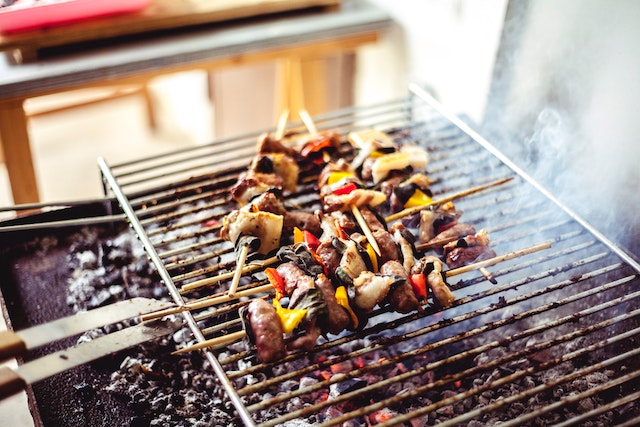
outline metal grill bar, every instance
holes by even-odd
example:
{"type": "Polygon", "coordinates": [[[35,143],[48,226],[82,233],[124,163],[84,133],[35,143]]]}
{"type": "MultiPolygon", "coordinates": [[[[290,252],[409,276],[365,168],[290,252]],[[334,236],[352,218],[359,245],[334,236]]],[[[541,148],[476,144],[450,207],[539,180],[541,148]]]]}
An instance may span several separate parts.
{"type": "MultiPolygon", "coordinates": [[[[415,141],[428,148],[430,156],[428,170],[435,195],[447,194],[518,173],[518,178],[496,190],[472,195],[456,203],[464,221],[489,230],[493,247],[499,254],[548,240],[553,241],[553,250],[496,265],[491,270],[499,285],[491,285],[476,273],[465,273],[451,285],[457,301],[446,311],[430,306],[419,312],[400,315],[385,308],[374,310],[365,329],[329,337],[308,354],[293,353],[274,363],[260,363],[238,342],[204,352],[227,390],[244,424],[272,426],[300,419],[316,425],[332,425],[373,416],[378,412],[407,403],[408,407],[376,425],[399,425],[415,418],[426,417],[528,377],[544,375],[567,363],[575,363],[576,369],[549,382],[476,408],[438,420],[446,425],[479,418],[533,395],[548,393],[554,386],[633,359],[637,351],[629,347],[639,332],[638,310],[632,309],[638,299],[638,264],[535,183],[460,120],[445,113],[419,88],[411,87],[416,97],[368,107],[343,110],[316,117],[317,127],[341,132],[378,127],[390,133],[398,141],[415,141]],[[547,351],[551,359],[534,363],[482,384],[473,383],[520,359],[534,358],[547,351]],[[364,378],[366,385],[328,399],[321,397],[335,386],[364,378]],[[511,352],[474,366],[474,360],[487,353],[512,346],[511,352]],[[600,353],[619,345],[625,349],[615,357],[601,358],[600,353]],[[564,346],[575,345],[578,339],[590,342],[579,350],[563,351],[564,346]],[[384,394],[385,389],[399,390],[411,380],[416,386],[401,393],[384,394]],[[596,361],[586,368],[578,368],[583,357],[592,357],[596,361]],[[334,375],[331,370],[346,363],[352,368],[334,375]],[[350,401],[362,402],[355,408],[347,408],[350,401]],[[414,400],[421,402],[418,408],[410,406],[414,400]],[[455,382],[467,384],[464,391],[455,382]]],[[[126,211],[173,296],[181,305],[222,295],[228,287],[235,263],[232,245],[218,238],[221,219],[234,207],[222,198],[255,153],[255,134],[175,153],[103,168],[114,192],[126,211]],[[191,291],[181,289],[185,285],[207,285],[191,291]]],[[[244,298],[185,314],[197,341],[242,330],[236,311],[249,302],[244,298]]],[[[582,399],[624,386],[639,376],[640,368],[629,362],[629,373],[606,381],[593,390],[511,417],[515,425],[562,410],[582,399]]],[[[312,186],[316,176],[306,171],[299,190],[286,199],[292,207],[309,210],[320,206],[312,186]]],[[[573,420],[591,419],[639,398],[633,391],[617,400],[603,403],[573,420]]],[[[258,264],[238,289],[244,292],[267,282],[258,264]]],[[[342,156],[348,157],[352,149],[344,144],[342,156]]],[[[262,291],[253,298],[269,297],[262,291]]]]}

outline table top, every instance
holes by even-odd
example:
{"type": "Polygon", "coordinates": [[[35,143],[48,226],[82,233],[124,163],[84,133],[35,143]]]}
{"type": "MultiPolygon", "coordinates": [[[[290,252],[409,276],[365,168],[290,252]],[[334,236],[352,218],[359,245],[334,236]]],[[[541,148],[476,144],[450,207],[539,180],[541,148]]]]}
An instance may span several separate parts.
{"type": "MultiPolygon", "coordinates": [[[[31,7],[10,7],[0,9],[0,15],[5,16],[5,25],[11,28],[22,28],[18,31],[0,32],[0,50],[19,49],[29,52],[50,46],[58,46],[76,42],[84,42],[172,29],[224,21],[319,7],[336,7],[342,0],[147,0],[114,0],[107,2],[92,0],[75,0],[58,2],[37,2],[31,7]],[[129,12],[108,14],[120,10],[129,12]],[[70,23],[65,21],[70,19],[77,19],[70,23]]],[[[37,59],[36,55],[30,55],[30,59],[37,59]]]]}
{"type": "Polygon", "coordinates": [[[187,29],[142,36],[121,41],[60,53],[31,62],[18,64],[14,62],[8,52],[0,55],[0,100],[22,99],[80,87],[93,83],[106,83],[142,74],[199,64],[217,60],[239,58],[243,56],[286,47],[304,46],[312,42],[336,40],[369,33],[378,33],[390,27],[392,20],[386,12],[364,0],[343,1],[341,7],[280,15],[273,15],[238,21],[214,24],[187,29]]]}

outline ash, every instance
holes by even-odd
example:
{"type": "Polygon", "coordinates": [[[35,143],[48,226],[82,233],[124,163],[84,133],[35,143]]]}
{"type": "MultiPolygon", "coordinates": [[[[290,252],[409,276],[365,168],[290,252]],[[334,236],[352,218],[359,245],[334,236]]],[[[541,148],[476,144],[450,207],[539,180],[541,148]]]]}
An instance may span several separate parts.
{"type": "MultiPolygon", "coordinates": [[[[117,396],[138,414],[134,424],[139,425],[164,426],[228,426],[236,423],[232,406],[226,399],[224,392],[207,361],[196,352],[181,356],[171,356],[177,344],[183,344],[191,339],[189,331],[181,330],[170,336],[153,341],[123,352],[123,360],[119,368],[110,377],[111,382],[100,390],[117,396]]],[[[74,239],[68,255],[71,271],[66,298],[66,303],[76,311],[83,311],[138,296],[169,300],[166,288],[160,281],[141,244],[133,233],[126,231],[106,240],[90,229],[84,229],[74,239]]],[[[132,325],[130,320],[96,330],[89,331],[79,338],[79,342],[90,340],[115,330],[132,325]]]]}

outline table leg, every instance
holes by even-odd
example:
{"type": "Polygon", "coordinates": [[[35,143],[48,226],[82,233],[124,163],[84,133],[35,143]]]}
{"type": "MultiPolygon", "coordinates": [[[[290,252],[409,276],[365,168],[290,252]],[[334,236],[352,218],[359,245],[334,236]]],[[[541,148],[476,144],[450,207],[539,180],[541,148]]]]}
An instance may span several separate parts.
{"type": "Polygon", "coordinates": [[[15,204],[38,202],[39,198],[37,183],[32,157],[27,125],[27,120],[23,106],[25,100],[0,101],[0,137],[12,192],[15,204]]]}
{"type": "Polygon", "coordinates": [[[277,84],[279,95],[280,111],[287,109],[291,112],[290,120],[299,120],[298,111],[304,108],[312,115],[323,113],[327,111],[327,78],[325,68],[325,63],[323,58],[305,59],[294,57],[283,60],[278,70],[276,86],[277,84]]]}

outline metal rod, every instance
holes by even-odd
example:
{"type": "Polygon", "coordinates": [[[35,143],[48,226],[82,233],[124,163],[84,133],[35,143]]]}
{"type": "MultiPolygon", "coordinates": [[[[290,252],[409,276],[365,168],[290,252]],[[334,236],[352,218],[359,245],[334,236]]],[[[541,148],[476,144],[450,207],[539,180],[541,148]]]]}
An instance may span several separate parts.
{"type": "Polygon", "coordinates": [[[464,122],[457,117],[445,111],[431,95],[417,84],[411,84],[410,87],[411,92],[421,99],[446,118],[456,125],[461,130],[486,149],[538,190],[567,214],[596,237],[612,251],[627,263],[640,273],[640,264],[633,258],[596,229],[588,222],[563,203],[560,202],[556,197],[508,158],[499,150],[480,135],[464,122]]]}
{"type": "MultiPolygon", "coordinates": [[[[105,160],[101,156],[97,161],[104,177],[116,197],[152,261],[155,265],[174,302],[180,306],[184,306],[185,302],[180,293],[173,283],[172,279],[164,267],[162,261],[158,256],[153,245],[146,234],[127,198],[120,188],[117,182],[105,160]]],[[[247,426],[253,426],[254,423],[235,390],[215,356],[209,351],[205,349],[204,353],[222,384],[229,398],[232,402],[240,417],[247,426]]],[[[188,310],[182,313],[194,336],[199,341],[204,341],[205,338],[192,315],[188,310]]]]}

